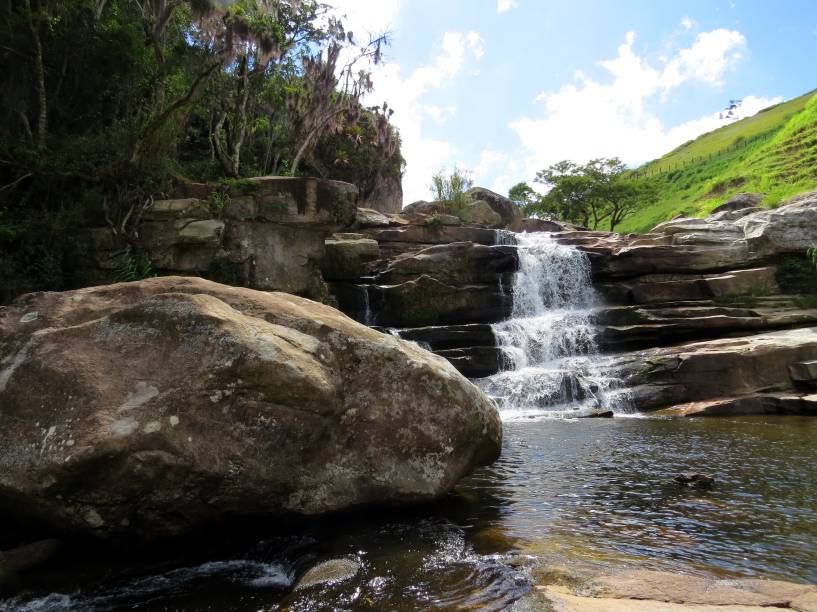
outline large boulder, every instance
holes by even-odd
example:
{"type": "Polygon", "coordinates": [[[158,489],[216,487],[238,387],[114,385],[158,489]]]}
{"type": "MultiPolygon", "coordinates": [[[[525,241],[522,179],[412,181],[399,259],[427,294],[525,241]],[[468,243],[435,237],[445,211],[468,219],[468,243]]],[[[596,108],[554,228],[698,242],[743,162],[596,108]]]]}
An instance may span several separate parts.
{"type": "Polygon", "coordinates": [[[751,250],[762,255],[796,252],[802,252],[811,247],[817,245],[817,192],[809,192],[793,198],[778,208],[754,213],[738,219],[735,223],[743,232],[751,250]]]}
{"type": "Polygon", "coordinates": [[[324,278],[328,280],[349,280],[357,278],[363,275],[365,271],[365,264],[378,259],[380,255],[379,245],[376,241],[365,237],[361,234],[336,234],[325,241],[326,254],[321,263],[321,270],[324,278]]]}
{"type": "Polygon", "coordinates": [[[729,211],[730,212],[756,208],[760,206],[764,198],[763,194],[759,193],[752,193],[742,192],[733,196],[725,202],[711,211],[711,214],[715,214],[729,211]]]}
{"type": "Polygon", "coordinates": [[[250,515],[314,515],[369,503],[390,504],[430,500],[443,494],[475,467],[492,462],[500,452],[501,426],[494,404],[444,360],[410,343],[362,326],[332,308],[294,296],[224,286],[197,278],[166,277],[60,293],[29,294],[0,311],[0,412],[4,430],[0,443],[0,515],[39,520],[55,530],[100,536],[148,538],[179,533],[208,522],[250,515]]]}
{"type": "Polygon", "coordinates": [[[468,222],[475,225],[493,228],[501,228],[506,225],[503,219],[485,200],[477,200],[468,204],[465,209],[464,215],[468,222]]]}
{"type": "Polygon", "coordinates": [[[494,211],[500,215],[504,227],[512,231],[520,231],[522,227],[523,215],[518,205],[508,198],[492,191],[481,187],[474,187],[469,190],[468,193],[474,201],[486,201],[494,211]]]}
{"type": "Polygon", "coordinates": [[[633,407],[642,411],[651,410],[691,402],[770,391],[787,391],[793,389],[789,365],[817,359],[817,326],[807,328],[768,332],[750,336],[703,341],[612,356],[605,365],[612,372],[616,372],[630,392],[633,407]]]}

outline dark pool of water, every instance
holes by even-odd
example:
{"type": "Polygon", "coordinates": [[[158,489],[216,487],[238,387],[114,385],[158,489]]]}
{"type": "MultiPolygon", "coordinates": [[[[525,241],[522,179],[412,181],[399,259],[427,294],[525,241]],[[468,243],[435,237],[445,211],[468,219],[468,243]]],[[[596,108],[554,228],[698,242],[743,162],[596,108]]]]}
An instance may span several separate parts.
{"type": "Polygon", "coordinates": [[[348,515],[297,529],[297,533],[271,535],[213,553],[156,563],[139,570],[122,563],[121,569],[81,572],[56,584],[38,584],[22,596],[0,604],[0,610],[317,610],[340,609],[403,610],[440,609],[502,609],[530,589],[529,558],[560,565],[630,566],[722,575],[739,574],[817,583],[817,418],[766,418],[674,420],[624,418],[609,420],[546,420],[506,423],[503,455],[497,463],[471,476],[444,503],[398,514],[375,512],[348,515]],[[336,556],[357,559],[363,568],[355,579],[336,585],[292,594],[294,581],[313,564],[336,556]],[[675,485],[673,476],[688,469],[716,475],[715,488],[704,492],[675,485]]]}

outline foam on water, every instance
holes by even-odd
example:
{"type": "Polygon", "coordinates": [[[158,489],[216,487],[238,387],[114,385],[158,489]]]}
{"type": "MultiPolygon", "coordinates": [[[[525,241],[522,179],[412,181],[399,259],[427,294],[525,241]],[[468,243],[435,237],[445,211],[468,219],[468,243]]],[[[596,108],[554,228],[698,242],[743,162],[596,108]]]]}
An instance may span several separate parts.
{"type": "Polygon", "coordinates": [[[545,232],[515,234],[500,231],[497,242],[501,244],[516,244],[520,267],[515,274],[511,291],[513,302],[511,319],[492,326],[503,356],[504,368],[498,374],[478,381],[481,387],[496,400],[503,417],[507,420],[537,416],[558,416],[576,408],[598,408],[622,411],[626,405],[626,393],[619,389],[618,381],[606,371],[598,355],[595,337],[596,331],[591,319],[595,296],[591,281],[590,263],[586,254],[570,246],[560,244],[545,232]]]}

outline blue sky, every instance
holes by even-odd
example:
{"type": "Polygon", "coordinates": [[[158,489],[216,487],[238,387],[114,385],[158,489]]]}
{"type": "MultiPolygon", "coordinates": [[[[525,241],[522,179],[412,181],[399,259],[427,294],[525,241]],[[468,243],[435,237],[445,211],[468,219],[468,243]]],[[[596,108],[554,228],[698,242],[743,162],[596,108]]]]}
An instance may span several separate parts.
{"type": "Polygon", "coordinates": [[[386,101],[396,110],[392,121],[400,128],[407,165],[404,181],[405,202],[427,198],[431,173],[445,166],[471,169],[476,183],[503,192],[520,180],[531,182],[537,170],[564,158],[580,161],[602,156],[619,156],[632,166],[657,157],[680,144],[727,122],[718,114],[732,98],[744,100],[737,116],[747,116],[770,104],[817,88],[817,3],[813,0],[719,0],[676,2],[657,0],[572,0],[568,2],[530,0],[335,0],[334,4],[355,33],[391,31],[392,42],[383,64],[374,68],[375,91],[366,100],[372,104],[386,101]]]}

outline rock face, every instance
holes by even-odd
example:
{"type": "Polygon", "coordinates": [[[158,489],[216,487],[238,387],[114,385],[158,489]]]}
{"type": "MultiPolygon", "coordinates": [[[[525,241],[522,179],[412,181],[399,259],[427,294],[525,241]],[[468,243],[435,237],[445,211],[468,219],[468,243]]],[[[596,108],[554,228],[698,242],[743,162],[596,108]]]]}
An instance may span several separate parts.
{"type": "Polygon", "coordinates": [[[684,344],[619,355],[610,357],[609,367],[620,374],[632,395],[632,403],[638,410],[651,410],[693,402],[772,391],[790,391],[793,387],[789,365],[817,359],[817,327],[804,328],[684,344]]]}
{"type": "Polygon", "coordinates": [[[382,172],[377,174],[374,179],[374,184],[369,192],[365,194],[361,205],[374,210],[385,213],[400,213],[403,203],[402,177],[399,171],[397,172],[382,172]]]}
{"type": "Polygon", "coordinates": [[[511,231],[520,231],[522,227],[523,216],[518,206],[510,199],[484,188],[476,187],[469,190],[469,194],[474,201],[482,201],[488,204],[491,209],[498,215],[502,222],[502,226],[511,231]]]}
{"type": "Polygon", "coordinates": [[[537,587],[533,594],[524,598],[513,607],[514,611],[611,612],[718,612],[756,612],[785,609],[806,612],[817,610],[817,587],[782,581],[751,578],[725,579],[709,578],[659,571],[629,570],[585,580],[576,579],[572,585],[548,584],[537,587]]]}
{"type": "Polygon", "coordinates": [[[500,451],[501,427],[494,404],[444,360],[409,343],[360,325],[330,307],[293,296],[229,287],[196,278],[167,277],[60,293],[30,294],[0,311],[0,402],[4,431],[0,444],[0,514],[38,519],[60,531],[107,536],[152,537],[178,533],[210,521],[253,514],[318,514],[363,504],[415,502],[439,497],[476,466],[492,462],[500,451]]]}
{"type": "MultiPolygon", "coordinates": [[[[331,234],[354,223],[358,196],[356,187],[347,183],[309,178],[274,177],[257,177],[225,192],[216,187],[199,184],[186,185],[183,191],[192,197],[156,201],[144,215],[139,230],[141,251],[147,255],[155,272],[162,274],[188,274],[201,275],[227,284],[287,292],[314,298],[326,298],[327,289],[319,271],[319,263],[325,256],[324,240],[331,234]]],[[[94,276],[111,279],[111,273],[122,266],[121,244],[116,243],[107,227],[89,231],[92,247],[94,276]]]]}
{"type": "MultiPolygon", "coordinates": [[[[599,348],[620,355],[608,357],[611,369],[634,387],[632,407],[639,410],[677,410],[666,415],[689,416],[728,414],[813,413],[810,395],[817,386],[817,376],[807,367],[813,351],[812,327],[817,326],[817,309],[813,300],[797,295],[782,295],[781,272],[791,254],[802,257],[808,245],[817,244],[817,192],[797,197],[773,210],[760,210],[758,194],[741,194],[718,208],[706,219],[680,217],[661,224],[645,235],[623,235],[584,229],[554,221],[527,219],[520,224],[527,231],[546,231],[558,241],[588,253],[600,302],[593,315],[599,348]],[[708,370],[710,364],[723,364],[724,371],[708,370]]],[[[359,232],[379,245],[380,258],[366,263],[360,276],[333,283],[332,290],[341,309],[367,324],[400,328],[393,333],[422,344],[447,359],[464,374],[474,377],[489,376],[503,367],[504,359],[489,324],[506,319],[511,313],[513,277],[518,265],[515,245],[502,245],[507,233],[473,225],[429,225],[423,220],[439,211],[439,203],[418,202],[397,215],[358,214],[359,232]]],[[[493,213],[508,212],[511,219],[516,208],[505,210],[502,197],[477,188],[470,195],[480,201],[498,203],[493,213]]]]}
{"type": "Polygon", "coordinates": [[[745,208],[736,211],[729,208],[706,218],[679,218],[659,224],[647,234],[626,236],[602,232],[565,232],[559,235],[559,240],[585,250],[593,255],[596,275],[600,278],[625,278],[648,274],[667,274],[717,272],[757,266],[775,256],[787,253],[801,253],[817,243],[817,192],[809,192],[793,198],[776,209],[764,210],[745,208]]]}

